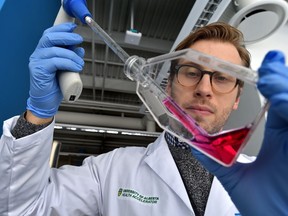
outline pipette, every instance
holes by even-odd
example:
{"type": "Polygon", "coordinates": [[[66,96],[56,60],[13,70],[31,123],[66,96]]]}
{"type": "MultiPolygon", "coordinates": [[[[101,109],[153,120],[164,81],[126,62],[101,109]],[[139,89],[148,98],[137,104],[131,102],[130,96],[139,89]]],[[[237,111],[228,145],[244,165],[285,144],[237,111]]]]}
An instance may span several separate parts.
{"type": "Polygon", "coordinates": [[[123,62],[124,63],[128,60],[130,56],[109,36],[91,17],[87,16],[86,15],[85,20],[86,24],[90,26],[90,27],[105,43],[105,44],[109,46],[109,47],[123,62]]]}
{"type": "Polygon", "coordinates": [[[141,65],[142,67],[145,63],[147,61],[143,58],[136,56],[130,56],[123,50],[121,46],[120,46],[102,29],[91,17],[87,16],[85,18],[86,24],[90,26],[90,27],[105,43],[123,62],[125,64],[124,68],[124,72],[127,77],[132,80],[135,81],[139,82],[143,84],[147,81],[148,77],[143,73],[143,70],[141,70],[141,65]]]}

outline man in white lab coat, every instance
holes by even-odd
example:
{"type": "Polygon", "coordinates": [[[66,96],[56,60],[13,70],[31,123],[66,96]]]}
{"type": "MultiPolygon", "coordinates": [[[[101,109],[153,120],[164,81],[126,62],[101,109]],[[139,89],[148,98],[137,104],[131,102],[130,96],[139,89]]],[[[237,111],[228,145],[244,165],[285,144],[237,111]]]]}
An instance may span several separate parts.
{"type": "MultiPolygon", "coordinates": [[[[229,196],[216,177],[214,177],[192,156],[190,147],[168,133],[164,133],[153,143],[146,148],[142,147],[121,148],[97,157],[88,157],[80,167],[70,166],[64,166],[58,169],[49,169],[49,158],[53,136],[54,117],[63,98],[55,75],[57,70],[63,70],[79,72],[83,67],[83,49],[74,47],[82,42],[82,38],[73,32],[76,24],[66,23],[46,30],[37,47],[30,59],[30,96],[27,102],[27,111],[20,116],[13,117],[4,123],[0,146],[0,215],[46,215],[74,216],[83,215],[127,216],[136,215],[166,215],[182,215],[229,216],[240,215],[229,196]]],[[[239,97],[243,83],[235,81],[235,87],[224,93],[218,92],[213,85],[211,75],[205,74],[196,85],[186,86],[177,79],[177,70],[172,75],[166,90],[185,111],[193,116],[204,129],[211,133],[221,130],[231,111],[238,108],[239,97]]],[[[193,33],[179,45],[178,49],[191,48],[239,65],[249,66],[250,62],[249,54],[242,44],[242,35],[235,29],[227,25],[218,23],[200,29],[193,33]]],[[[239,161],[249,163],[250,159],[240,156],[239,161]]],[[[210,163],[207,167],[215,168],[210,163]]],[[[205,67],[201,70],[210,70],[205,67]]]]}

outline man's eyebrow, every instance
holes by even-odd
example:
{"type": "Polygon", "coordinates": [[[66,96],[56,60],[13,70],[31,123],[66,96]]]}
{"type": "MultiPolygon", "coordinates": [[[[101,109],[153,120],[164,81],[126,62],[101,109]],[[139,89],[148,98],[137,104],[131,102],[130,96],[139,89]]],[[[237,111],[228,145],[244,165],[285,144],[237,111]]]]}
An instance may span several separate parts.
{"type": "Polygon", "coordinates": [[[192,62],[182,62],[178,64],[181,65],[187,65],[196,66],[196,67],[201,69],[204,67],[196,63],[192,62]]]}
{"type": "Polygon", "coordinates": [[[194,66],[199,69],[202,70],[213,72],[217,72],[222,73],[220,71],[208,70],[206,70],[204,66],[201,65],[190,61],[186,61],[185,63],[185,61],[178,64],[179,65],[189,65],[194,66]]]}

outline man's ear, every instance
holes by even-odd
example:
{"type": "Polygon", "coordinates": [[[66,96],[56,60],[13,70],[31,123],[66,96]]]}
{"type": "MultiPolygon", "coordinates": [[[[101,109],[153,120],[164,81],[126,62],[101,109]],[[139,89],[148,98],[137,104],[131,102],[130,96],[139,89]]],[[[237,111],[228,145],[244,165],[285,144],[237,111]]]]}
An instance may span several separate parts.
{"type": "Polygon", "coordinates": [[[239,93],[238,91],[237,96],[233,106],[233,110],[237,110],[240,102],[240,96],[242,92],[243,88],[242,87],[239,89],[239,93]]]}
{"type": "Polygon", "coordinates": [[[171,95],[171,81],[169,78],[168,81],[167,85],[165,89],[165,91],[170,97],[171,95]]]}
{"type": "Polygon", "coordinates": [[[233,110],[237,110],[239,105],[240,99],[240,97],[237,97],[235,103],[234,101],[233,110]]]}

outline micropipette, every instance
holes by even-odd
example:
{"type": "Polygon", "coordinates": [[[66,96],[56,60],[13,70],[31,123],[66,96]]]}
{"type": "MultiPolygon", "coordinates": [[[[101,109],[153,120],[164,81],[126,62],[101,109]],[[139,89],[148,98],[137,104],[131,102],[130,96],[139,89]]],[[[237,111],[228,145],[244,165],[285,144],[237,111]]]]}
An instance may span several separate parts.
{"type": "MultiPolygon", "coordinates": [[[[82,91],[83,86],[79,73],[72,72],[68,71],[62,71],[58,73],[58,79],[60,88],[63,95],[64,100],[67,102],[72,102],[76,101],[79,97],[82,91]]],[[[67,14],[63,8],[63,6],[61,6],[55,19],[54,24],[55,25],[66,22],[74,22],[75,18],[72,17],[67,14]]]]}

